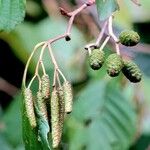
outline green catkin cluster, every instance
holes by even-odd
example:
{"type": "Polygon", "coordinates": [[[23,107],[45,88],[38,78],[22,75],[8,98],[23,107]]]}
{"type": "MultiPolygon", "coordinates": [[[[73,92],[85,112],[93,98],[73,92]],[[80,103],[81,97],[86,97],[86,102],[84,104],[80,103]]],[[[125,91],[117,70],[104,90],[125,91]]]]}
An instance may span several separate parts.
{"type": "Polygon", "coordinates": [[[99,50],[100,49],[94,49],[91,53],[89,57],[89,63],[91,67],[93,70],[97,70],[101,68],[104,62],[104,52],[99,50]]]}
{"type": "Polygon", "coordinates": [[[25,88],[24,92],[23,90],[24,99],[25,107],[25,111],[27,115],[27,117],[32,128],[35,128],[36,126],[36,121],[34,109],[33,98],[32,92],[29,88],[25,88]]]}
{"type": "Polygon", "coordinates": [[[119,37],[120,43],[126,46],[134,46],[139,43],[140,39],[140,37],[137,32],[133,31],[124,31],[122,32],[121,32],[119,37]]]}
{"type": "Polygon", "coordinates": [[[130,82],[136,83],[141,81],[142,75],[142,74],[139,68],[134,62],[130,61],[124,61],[124,66],[122,70],[123,74],[127,77],[126,78],[130,80],[130,82]]]}
{"type": "Polygon", "coordinates": [[[40,111],[45,118],[47,120],[48,120],[48,116],[47,111],[45,100],[42,95],[42,93],[43,92],[39,91],[37,93],[37,106],[40,111]]]}
{"type": "Polygon", "coordinates": [[[73,98],[72,89],[71,84],[67,81],[65,81],[63,85],[64,98],[65,104],[65,113],[67,113],[67,114],[72,112],[73,98]]]}
{"type": "Polygon", "coordinates": [[[109,76],[114,77],[118,76],[120,72],[123,67],[123,62],[121,56],[115,53],[116,54],[113,54],[109,55],[106,61],[107,72],[109,76]]]}
{"type": "Polygon", "coordinates": [[[57,148],[59,146],[60,140],[60,129],[59,114],[59,102],[58,91],[54,88],[52,92],[51,99],[51,119],[52,135],[52,144],[53,148],[57,148]]]}
{"type": "Polygon", "coordinates": [[[44,99],[49,99],[50,97],[50,83],[49,76],[47,75],[43,75],[41,79],[41,83],[42,95],[44,99]]]}

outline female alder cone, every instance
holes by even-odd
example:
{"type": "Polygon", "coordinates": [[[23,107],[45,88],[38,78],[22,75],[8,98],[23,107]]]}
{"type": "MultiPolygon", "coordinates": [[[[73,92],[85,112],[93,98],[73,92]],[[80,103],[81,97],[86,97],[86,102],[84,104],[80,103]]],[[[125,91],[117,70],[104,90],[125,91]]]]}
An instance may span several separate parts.
{"type": "Polygon", "coordinates": [[[101,68],[104,62],[104,52],[99,50],[100,49],[94,49],[89,57],[89,63],[91,67],[93,70],[97,70],[101,68]]]}
{"type": "Polygon", "coordinates": [[[71,84],[67,81],[65,81],[63,85],[64,98],[65,104],[65,111],[66,113],[70,113],[72,111],[73,99],[72,89],[71,84]]]}
{"type": "Polygon", "coordinates": [[[43,98],[46,99],[50,98],[50,83],[49,76],[47,75],[43,75],[41,79],[42,93],[43,98]]]}
{"type": "Polygon", "coordinates": [[[23,91],[24,99],[25,112],[26,114],[28,119],[31,126],[31,127],[35,128],[33,127],[36,127],[36,120],[34,111],[33,98],[32,91],[28,88],[27,88],[23,91]]]}
{"type": "Polygon", "coordinates": [[[126,77],[128,79],[132,82],[135,83],[140,82],[142,77],[142,74],[139,68],[134,62],[130,61],[124,61],[124,66],[122,70],[123,73],[126,77]]]}
{"type": "Polygon", "coordinates": [[[134,46],[139,43],[140,39],[140,37],[137,32],[133,31],[125,31],[121,32],[121,33],[119,37],[119,39],[121,43],[122,44],[126,46],[134,46]]]}
{"type": "Polygon", "coordinates": [[[113,54],[109,55],[109,56],[106,61],[107,73],[112,77],[118,76],[123,66],[123,62],[121,58],[118,54],[113,54]]]}

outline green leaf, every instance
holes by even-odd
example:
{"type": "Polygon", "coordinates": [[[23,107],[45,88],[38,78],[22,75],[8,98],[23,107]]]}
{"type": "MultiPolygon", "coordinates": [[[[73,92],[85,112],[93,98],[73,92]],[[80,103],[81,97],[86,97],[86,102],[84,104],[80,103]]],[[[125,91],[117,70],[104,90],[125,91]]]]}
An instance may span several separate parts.
{"type": "Polygon", "coordinates": [[[51,150],[48,140],[48,134],[50,129],[49,126],[48,122],[43,116],[37,107],[36,108],[35,110],[37,118],[38,132],[38,136],[39,140],[42,144],[42,148],[45,150],[51,150]]]}
{"type": "Polygon", "coordinates": [[[4,0],[0,1],[0,31],[9,31],[13,29],[14,29],[15,26],[23,21],[25,14],[25,0],[4,0]]]}
{"type": "Polygon", "coordinates": [[[23,136],[23,140],[25,145],[25,149],[28,150],[42,150],[42,145],[38,139],[38,128],[36,127],[32,128],[29,122],[29,120],[27,116],[27,113],[25,107],[24,98],[23,100],[22,115],[22,126],[23,136]]]}
{"type": "Polygon", "coordinates": [[[132,142],[133,141],[136,130],[135,126],[136,122],[136,115],[134,110],[131,104],[121,92],[119,86],[114,86],[114,82],[108,82],[104,81],[98,82],[97,81],[91,83],[80,93],[76,99],[71,117],[67,121],[67,126],[66,133],[69,133],[69,150],[74,150],[77,146],[79,149],[86,148],[89,150],[101,150],[99,149],[108,150],[124,150],[128,149],[132,142]]]}
{"type": "Polygon", "coordinates": [[[119,9],[119,8],[118,4],[116,0],[96,0],[97,9],[100,20],[105,20],[114,12],[119,9]]]}

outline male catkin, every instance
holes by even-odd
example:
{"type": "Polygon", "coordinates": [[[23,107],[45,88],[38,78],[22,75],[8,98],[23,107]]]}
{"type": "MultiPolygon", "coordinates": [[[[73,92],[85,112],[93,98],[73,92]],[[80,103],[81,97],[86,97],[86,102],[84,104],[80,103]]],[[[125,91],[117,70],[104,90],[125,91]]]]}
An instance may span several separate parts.
{"type": "Polygon", "coordinates": [[[43,92],[39,91],[37,93],[37,106],[39,110],[45,118],[47,121],[48,119],[47,111],[45,99],[42,97],[42,93],[43,92]]]}
{"type": "Polygon", "coordinates": [[[27,117],[32,128],[33,126],[33,128],[36,127],[36,120],[34,110],[33,97],[32,92],[29,88],[25,88],[23,92],[24,98],[25,112],[27,115],[27,117]]]}
{"type": "Polygon", "coordinates": [[[65,106],[64,97],[63,88],[61,87],[59,87],[58,90],[59,104],[59,115],[60,129],[60,138],[61,138],[63,127],[64,120],[65,110],[65,106]]]}
{"type": "Polygon", "coordinates": [[[63,85],[64,96],[65,104],[65,111],[66,113],[70,113],[72,110],[73,100],[73,96],[71,84],[67,81],[65,81],[63,85]]]}
{"type": "Polygon", "coordinates": [[[41,79],[41,83],[42,95],[44,99],[46,99],[50,98],[50,83],[49,76],[47,75],[43,75],[41,79]]]}
{"type": "Polygon", "coordinates": [[[58,91],[54,88],[52,92],[51,99],[51,118],[52,134],[52,144],[53,148],[57,148],[59,146],[60,140],[60,129],[59,114],[59,104],[58,91]]]}

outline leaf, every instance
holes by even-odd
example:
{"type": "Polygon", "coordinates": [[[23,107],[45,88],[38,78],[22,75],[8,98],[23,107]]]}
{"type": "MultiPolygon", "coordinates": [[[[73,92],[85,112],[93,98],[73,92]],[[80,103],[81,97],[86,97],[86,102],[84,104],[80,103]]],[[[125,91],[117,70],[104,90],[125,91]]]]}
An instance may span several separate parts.
{"type": "Polygon", "coordinates": [[[17,94],[19,95],[16,95],[13,99],[12,103],[10,103],[9,107],[8,107],[3,116],[2,119],[5,125],[5,127],[3,133],[3,134],[7,140],[13,147],[17,147],[18,145],[22,144],[22,137],[21,120],[21,114],[20,107],[22,98],[21,100],[21,94],[17,94]],[[16,129],[17,126],[17,131],[16,129]]]}
{"type": "Polygon", "coordinates": [[[134,137],[136,129],[135,127],[136,121],[136,115],[134,110],[131,105],[131,104],[121,92],[120,88],[118,86],[114,86],[114,82],[108,82],[104,81],[98,82],[97,81],[91,83],[80,93],[76,99],[71,117],[66,122],[67,126],[66,133],[69,133],[68,137],[69,143],[69,150],[75,150],[77,146],[79,150],[80,149],[85,148],[88,150],[101,150],[99,149],[108,150],[124,150],[128,149],[134,137]]]}
{"type": "Polygon", "coordinates": [[[23,140],[25,145],[25,149],[28,150],[42,150],[42,146],[39,140],[38,139],[38,128],[34,127],[35,128],[32,128],[29,122],[29,120],[27,116],[27,113],[25,107],[24,99],[23,98],[22,113],[22,126],[23,136],[23,140]]]}
{"type": "Polygon", "coordinates": [[[38,136],[39,140],[42,144],[42,148],[45,150],[51,150],[48,140],[48,134],[50,130],[48,122],[41,113],[37,107],[36,108],[35,110],[37,118],[38,132],[38,136]]]}
{"type": "Polygon", "coordinates": [[[1,0],[0,3],[0,31],[9,31],[13,29],[14,29],[15,26],[23,21],[25,14],[25,0],[1,0]]]}
{"type": "Polygon", "coordinates": [[[106,20],[112,13],[119,9],[119,8],[118,4],[116,0],[96,0],[97,9],[99,17],[100,20],[103,21],[101,20],[106,20]]]}

